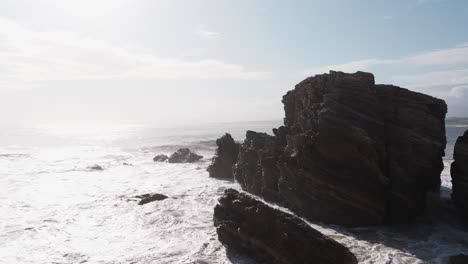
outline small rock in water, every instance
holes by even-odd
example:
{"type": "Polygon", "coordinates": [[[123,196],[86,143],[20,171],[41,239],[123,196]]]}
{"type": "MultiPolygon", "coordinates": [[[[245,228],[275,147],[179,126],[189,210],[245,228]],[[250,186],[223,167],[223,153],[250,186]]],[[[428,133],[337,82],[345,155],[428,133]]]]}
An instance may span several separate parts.
{"type": "Polygon", "coordinates": [[[104,170],[103,167],[102,167],[99,165],[96,164],[92,166],[87,167],[89,168],[87,169],[93,170],[100,171],[104,170]]]}
{"type": "Polygon", "coordinates": [[[155,156],[153,159],[154,162],[166,162],[164,161],[168,160],[169,157],[167,155],[162,154],[155,156]]]}
{"type": "Polygon", "coordinates": [[[155,201],[159,201],[164,200],[168,198],[168,196],[162,194],[156,193],[147,193],[149,194],[138,195],[133,198],[141,199],[138,204],[138,205],[142,205],[155,201]]]}
{"type": "Polygon", "coordinates": [[[204,157],[191,151],[190,149],[186,148],[182,148],[180,149],[179,149],[170,156],[168,160],[169,163],[192,163],[198,161],[204,157]]]}

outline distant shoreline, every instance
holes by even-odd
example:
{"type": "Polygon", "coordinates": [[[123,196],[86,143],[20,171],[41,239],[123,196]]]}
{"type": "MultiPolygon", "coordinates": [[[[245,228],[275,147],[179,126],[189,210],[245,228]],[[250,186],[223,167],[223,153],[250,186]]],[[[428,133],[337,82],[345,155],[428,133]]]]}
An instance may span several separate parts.
{"type": "Polygon", "coordinates": [[[446,118],[446,126],[468,126],[468,117],[448,117],[450,118],[446,118]]]}

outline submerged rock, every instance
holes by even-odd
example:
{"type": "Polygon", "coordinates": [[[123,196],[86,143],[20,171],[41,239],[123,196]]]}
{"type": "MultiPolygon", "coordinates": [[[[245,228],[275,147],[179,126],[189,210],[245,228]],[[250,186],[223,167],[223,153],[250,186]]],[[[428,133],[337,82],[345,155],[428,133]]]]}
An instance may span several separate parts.
{"type": "Polygon", "coordinates": [[[88,167],[89,170],[100,171],[104,170],[104,168],[99,165],[96,164],[88,167]]]}
{"type": "Polygon", "coordinates": [[[245,140],[240,149],[239,159],[235,171],[235,177],[243,189],[272,201],[281,203],[295,212],[315,221],[352,226],[407,222],[424,210],[426,192],[440,189],[440,173],[443,168],[442,158],[446,144],[444,120],[447,109],[445,101],[399,87],[388,85],[375,85],[373,74],[361,72],[351,74],[332,72],[305,79],[283,97],[285,113],[284,127],[274,130],[274,136],[248,131],[245,140]]]}
{"type": "Polygon", "coordinates": [[[202,156],[192,152],[190,149],[186,148],[180,148],[169,157],[168,162],[171,163],[192,163],[198,161],[204,157],[202,156]]]}
{"type": "Polygon", "coordinates": [[[225,135],[220,138],[216,140],[217,148],[215,156],[213,158],[212,163],[208,168],[209,176],[214,178],[233,179],[233,166],[237,161],[239,150],[239,143],[236,143],[230,134],[226,133],[225,135]]]}
{"type": "Polygon", "coordinates": [[[138,205],[142,205],[155,201],[160,201],[168,198],[167,196],[162,194],[156,193],[150,193],[146,194],[140,195],[134,197],[134,198],[141,199],[138,204],[138,205]]]}
{"type": "Polygon", "coordinates": [[[263,203],[233,189],[227,189],[214,210],[214,224],[217,228],[218,238],[227,248],[228,253],[236,253],[249,255],[260,263],[285,264],[302,264],[306,263],[327,264],[350,264],[357,263],[355,256],[344,246],[322,234],[297,217],[270,207],[263,203]]]}
{"type": "Polygon", "coordinates": [[[461,210],[464,215],[468,217],[468,129],[463,136],[458,137],[455,145],[454,152],[454,161],[451,166],[452,188],[452,198],[455,203],[461,210]]]}
{"type": "Polygon", "coordinates": [[[162,154],[155,156],[153,159],[154,162],[166,162],[164,161],[168,160],[169,157],[167,155],[162,154]]]}

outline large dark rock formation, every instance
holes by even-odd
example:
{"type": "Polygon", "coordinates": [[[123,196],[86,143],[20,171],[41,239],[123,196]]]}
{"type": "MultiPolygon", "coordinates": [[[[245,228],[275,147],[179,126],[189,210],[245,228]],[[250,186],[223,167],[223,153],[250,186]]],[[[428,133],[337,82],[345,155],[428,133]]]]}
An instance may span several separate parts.
{"type": "Polygon", "coordinates": [[[186,148],[182,148],[180,149],[179,149],[170,156],[168,160],[169,163],[192,163],[198,161],[204,157],[191,151],[190,149],[186,148]]]}
{"type": "Polygon", "coordinates": [[[215,156],[214,155],[212,163],[207,169],[210,177],[225,179],[233,179],[233,166],[237,161],[239,150],[239,144],[235,142],[230,134],[226,133],[225,135],[220,138],[216,140],[217,148],[215,156]]]}
{"type": "Polygon", "coordinates": [[[281,264],[303,264],[307,263],[326,264],[348,264],[357,263],[355,256],[344,246],[325,236],[311,227],[301,219],[271,207],[247,195],[228,188],[214,210],[214,221],[217,231],[219,240],[227,247],[228,253],[237,253],[246,254],[256,259],[258,263],[281,264]]]}
{"type": "Polygon", "coordinates": [[[373,74],[361,72],[349,75],[338,71],[305,79],[283,97],[285,112],[284,127],[274,130],[274,136],[249,131],[240,149],[239,159],[235,171],[235,177],[243,189],[263,197],[268,200],[278,202],[311,220],[351,226],[405,222],[416,216],[424,209],[426,192],[440,188],[440,173],[443,168],[442,158],[446,143],[444,122],[447,106],[443,100],[390,85],[375,85],[373,74]]]}
{"type": "Polygon", "coordinates": [[[455,145],[454,152],[454,161],[451,166],[452,188],[452,198],[457,205],[462,211],[465,216],[468,216],[468,129],[463,136],[458,137],[455,145]]]}

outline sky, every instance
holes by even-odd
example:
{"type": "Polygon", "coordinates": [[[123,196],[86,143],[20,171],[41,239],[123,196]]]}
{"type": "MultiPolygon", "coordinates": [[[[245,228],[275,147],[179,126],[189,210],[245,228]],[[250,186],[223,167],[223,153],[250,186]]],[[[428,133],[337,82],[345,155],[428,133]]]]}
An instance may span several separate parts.
{"type": "Polygon", "coordinates": [[[397,85],[444,99],[449,107],[448,116],[468,116],[468,1],[460,0],[299,0],[295,1],[275,0],[198,0],[1,0],[0,5],[0,123],[116,123],[187,124],[265,120],[277,120],[284,117],[281,96],[306,77],[334,70],[353,72],[360,70],[374,73],[376,82],[397,85]]]}

